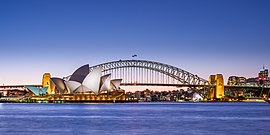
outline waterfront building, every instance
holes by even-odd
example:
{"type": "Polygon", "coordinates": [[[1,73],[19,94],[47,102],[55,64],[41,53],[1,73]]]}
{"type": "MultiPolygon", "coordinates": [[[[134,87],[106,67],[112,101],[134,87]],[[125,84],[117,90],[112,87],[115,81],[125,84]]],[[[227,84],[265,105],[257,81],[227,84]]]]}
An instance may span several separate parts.
{"type": "Polygon", "coordinates": [[[166,91],[168,90],[160,91],[155,91],[147,89],[146,90],[140,91],[131,92],[127,92],[126,95],[127,100],[138,99],[139,101],[148,102],[158,102],[162,101],[171,102],[191,101],[202,101],[203,99],[199,93],[195,92],[195,90],[194,89],[190,89],[186,90],[186,91],[182,89],[178,90],[166,91]]]}
{"type": "Polygon", "coordinates": [[[95,68],[90,71],[89,65],[88,64],[79,68],[70,76],[62,78],[57,77],[53,77],[48,73],[43,74],[42,85],[40,86],[26,86],[30,92],[31,100],[40,101],[56,101],[63,102],[61,101],[70,102],[82,102],[86,101],[93,102],[112,102],[116,101],[125,102],[125,91],[120,88],[120,86],[122,79],[111,79],[111,74],[106,74],[102,76],[102,72],[103,68],[99,67],[95,68]]]}
{"type": "Polygon", "coordinates": [[[227,85],[234,86],[239,85],[237,86],[241,86],[246,85],[246,80],[248,80],[244,77],[232,76],[231,75],[228,79],[227,85]]]}
{"type": "Polygon", "coordinates": [[[33,86],[26,86],[26,88],[27,88],[30,90],[30,94],[34,96],[45,95],[47,94],[48,87],[41,87],[41,88],[33,86]]]}
{"type": "Polygon", "coordinates": [[[249,78],[247,79],[246,80],[246,85],[253,86],[257,86],[258,84],[258,78],[249,78]]]}
{"type": "Polygon", "coordinates": [[[111,92],[114,90],[120,90],[120,84],[122,80],[123,79],[117,79],[111,80],[111,74],[107,74],[103,76],[102,75],[102,67],[98,67],[94,69],[90,72],[89,65],[84,65],[76,70],[71,76],[67,77],[64,79],[56,77],[50,77],[52,76],[48,73],[43,74],[42,86],[44,87],[41,87],[27,86],[28,89],[37,96],[41,94],[73,94],[77,93],[82,94],[92,94],[97,95],[102,93],[102,94],[111,92]]]}
{"type": "Polygon", "coordinates": [[[194,93],[192,97],[192,101],[203,101],[203,98],[199,93],[195,92],[194,93]]]}
{"type": "Polygon", "coordinates": [[[234,85],[238,85],[239,79],[239,77],[235,76],[230,76],[228,79],[227,85],[234,86],[234,85]]]}
{"type": "Polygon", "coordinates": [[[239,77],[239,81],[238,85],[242,85],[240,86],[246,85],[246,78],[244,77],[239,77]]]}
{"type": "Polygon", "coordinates": [[[6,86],[4,85],[0,87],[0,96],[11,97],[21,96],[26,94],[27,92],[28,94],[28,89],[23,86],[18,85],[10,86],[6,86]]]}

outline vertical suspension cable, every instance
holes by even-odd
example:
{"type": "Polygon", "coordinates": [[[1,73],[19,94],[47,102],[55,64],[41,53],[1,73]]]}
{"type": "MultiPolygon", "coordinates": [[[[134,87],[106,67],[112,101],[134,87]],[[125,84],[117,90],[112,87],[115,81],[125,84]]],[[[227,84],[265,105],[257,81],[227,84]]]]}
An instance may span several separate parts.
{"type": "Polygon", "coordinates": [[[139,69],[141,70],[141,76],[140,74],[141,78],[141,83],[143,83],[143,68],[139,69]]]}
{"type": "Polygon", "coordinates": [[[144,69],[142,69],[142,83],[144,83],[144,69]]]}
{"type": "Polygon", "coordinates": [[[163,80],[164,84],[166,83],[165,80],[166,82],[165,75],[166,74],[163,74],[163,80]]]}
{"type": "Polygon", "coordinates": [[[124,78],[122,77],[124,76],[123,73],[124,75],[123,68],[121,68],[121,69],[121,78],[118,79],[124,78]]]}
{"type": "Polygon", "coordinates": [[[168,84],[170,84],[170,78],[168,74],[168,84]]]}
{"type": "Polygon", "coordinates": [[[117,75],[116,71],[117,72],[115,68],[114,70],[114,79],[116,79],[116,73],[117,75]]]}
{"type": "Polygon", "coordinates": [[[135,81],[134,81],[136,84],[137,80],[137,67],[135,67],[135,81]]]}
{"type": "Polygon", "coordinates": [[[125,79],[126,83],[128,83],[128,79],[127,66],[125,69],[125,79]]]}
{"type": "Polygon", "coordinates": [[[154,73],[152,69],[151,74],[151,79],[152,83],[151,81],[152,85],[154,82],[154,74],[152,73],[154,73]]]}
{"type": "Polygon", "coordinates": [[[157,83],[159,83],[159,72],[156,72],[157,76],[157,83]]]}
{"type": "Polygon", "coordinates": [[[125,84],[125,71],[123,67],[122,72],[123,70],[123,81],[125,84]]]}
{"type": "Polygon", "coordinates": [[[118,75],[117,79],[121,78],[120,77],[121,72],[119,71],[122,69],[118,68],[118,75]]]}
{"type": "Polygon", "coordinates": [[[140,77],[141,79],[140,74],[141,76],[140,71],[141,71],[139,67],[138,69],[138,83],[140,83],[140,77]]]}
{"type": "Polygon", "coordinates": [[[136,80],[138,84],[139,82],[139,69],[138,66],[136,70],[137,74],[137,80],[136,80]]]}
{"type": "Polygon", "coordinates": [[[131,84],[133,80],[132,76],[133,78],[132,73],[132,67],[130,68],[131,72],[130,71],[131,75],[131,84]]]}
{"type": "Polygon", "coordinates": [[[146,69],[147,78],[146,76],[147,80],[146,78],[146,83],[149,83],[148,73],[148,69],[146,69]]]}
{"type": "Polygon", "coordinates": [[[149,76],[150,78],[150,83],[152,83],[152,70],[149,70],[150,74],[149,76]]]}
{"type": "Polygon", "coordinates": [[[149,83],[151,83],[151,70],[148,69],[148,75],[149,83]]]}
{"type": "Polygon", "coordinates": [[[152,70],[152,82],[153,84],[155,80],[154,75],[154,70],[152,70]]]}
{"type": "Polygon", "coordinates": [[[152,72],[153,82],[154,83],[156,83],[155,73],[154,69],[152,72]]]}
{"type": "Polygon", "coordinates": [[[120,78],[119,77],[119,69],[118,67],[116,72],[117,74],[116,75],[116,79],[120,78]]]}

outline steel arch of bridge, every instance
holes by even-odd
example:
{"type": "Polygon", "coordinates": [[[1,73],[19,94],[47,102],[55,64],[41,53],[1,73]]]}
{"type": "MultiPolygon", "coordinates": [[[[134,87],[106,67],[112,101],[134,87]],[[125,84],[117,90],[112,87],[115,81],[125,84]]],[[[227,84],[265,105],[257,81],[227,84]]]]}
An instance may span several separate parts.
{"type": "MultiPolygon", "coordinates": [[[[172,78],[178,81],[182,84],[187,85],[207,85],[209,84],[208,81],[198,76],[186,71],[176,67],[170,65],[152,61],[140,60],[118,60],[120,61],[115,61],[101,64],[90,67],[90,71],[97,67],[103,67],[103,73],[108,73],[109,71],[114,72],[112,71],[117,71],[117,69],[134,68],[138,68],[150,70],[163,74],[172,78]]],[[[122,70],[122,72],[125,72],[125,70],[122,70]]]]}

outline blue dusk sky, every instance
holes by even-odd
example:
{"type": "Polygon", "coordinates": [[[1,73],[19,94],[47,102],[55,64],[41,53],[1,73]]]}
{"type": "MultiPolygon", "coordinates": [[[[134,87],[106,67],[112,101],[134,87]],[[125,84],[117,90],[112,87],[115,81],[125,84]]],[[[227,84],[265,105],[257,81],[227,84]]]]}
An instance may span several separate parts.
{"type": "Polygon", "coordinates": [[[132,54],[138,54],[137,59],[156,61],[175,66],[188,71],[206,79],[208,78],[210,74],[222,73],[226,80],[231,75],[250,77],[255,77],[264,64],[266,68],[270,68],[270,0],[0,0],[0,59],[1,63],[0,72],[0,84],[41,84],[42,73],[49,72],[54,76],[62,77],[69,75],[77,68],[82,65],[87,64],[94,65],[106,62],[118,60],[131,59],[132,54]]]}

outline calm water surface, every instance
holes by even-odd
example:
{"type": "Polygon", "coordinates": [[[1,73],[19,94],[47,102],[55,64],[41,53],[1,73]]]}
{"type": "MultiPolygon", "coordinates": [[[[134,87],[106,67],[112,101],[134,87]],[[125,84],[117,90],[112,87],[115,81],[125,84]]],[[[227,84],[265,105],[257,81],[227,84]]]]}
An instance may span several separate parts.
{"type": "Polygon", "coordinates": [[[146,134],[165,135],[174,135],[185,134],[198,135],[202,134],[213,135],[223,135],[247,134],[270,135],[270,104],[264,103],[135,103],[133,104],[0,104],[0,135],[79,135],[83,134],[126,135],[142,135],[146,134]]]}

